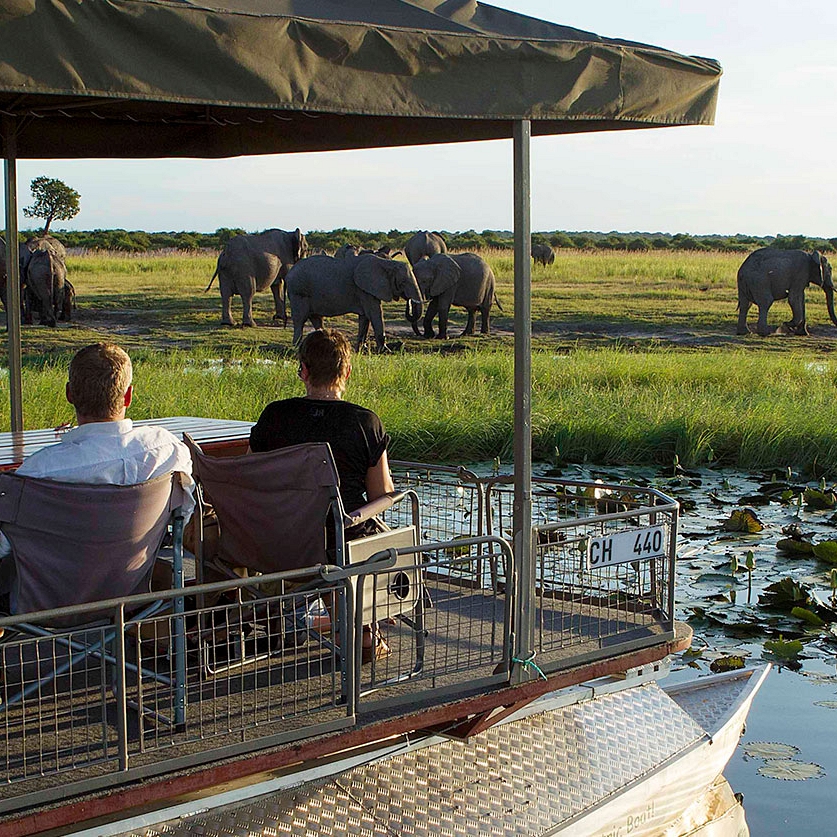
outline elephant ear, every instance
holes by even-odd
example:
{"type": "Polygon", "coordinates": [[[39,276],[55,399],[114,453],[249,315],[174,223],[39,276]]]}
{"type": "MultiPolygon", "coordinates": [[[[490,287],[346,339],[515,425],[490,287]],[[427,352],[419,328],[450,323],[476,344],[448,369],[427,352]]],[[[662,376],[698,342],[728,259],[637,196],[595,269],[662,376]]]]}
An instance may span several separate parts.
{"type": "Polygon", "coordinates": [[[307,249],[307,243],[305,238],[298,227],[296,228],[293,234],[294,261],[298,261],[304,257],[307,249]]]}
{"type": "Polygon", "coordinates": [[[824,260],[819,251],[814,251],[811,256],[811,282],[822,287],[823,281],[823,262],[824,260]]]}
{"type": "Polygon", "coordinates": [[[358,258],[353,275],[355,284],[362,290],[385,303],[393,300],[393,291],[391,278],[392,266],[398,264],[389,260],[373,255],[368,255],[358,258]]]}
{"type": "Polygon", "coordinates": [[[439,296],[454,287],[459,281],[461,270],[456,261],[448,256],[440,254],[432,258],[434,265],[433,277],[431,281],[426,296],[433,297],[439,296]]]}

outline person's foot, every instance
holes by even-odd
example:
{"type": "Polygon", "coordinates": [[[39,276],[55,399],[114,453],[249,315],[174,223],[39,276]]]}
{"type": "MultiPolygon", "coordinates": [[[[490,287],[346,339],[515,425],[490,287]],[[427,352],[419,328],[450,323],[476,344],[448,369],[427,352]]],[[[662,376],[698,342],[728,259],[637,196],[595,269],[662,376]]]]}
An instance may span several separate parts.
{"type": "Polygon", "coordinates": [[[362,653],[362,663],[365,664],[386,658],[392,654],[392,650],[379,631],[375,632],[364,630],[362,653]]]}

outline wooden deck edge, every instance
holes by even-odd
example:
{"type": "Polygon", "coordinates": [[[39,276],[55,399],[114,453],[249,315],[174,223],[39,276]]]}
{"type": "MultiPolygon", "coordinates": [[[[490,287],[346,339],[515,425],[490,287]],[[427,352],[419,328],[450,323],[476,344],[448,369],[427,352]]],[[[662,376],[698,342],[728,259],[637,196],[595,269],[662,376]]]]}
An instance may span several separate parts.
{"type": "MultiPolygon", "coordinates": [[[[550,692],[653,663],[690,648],[693,630],[685,623],[675,622],[675,638],[664,643],[551,674],[546,681],[538,679],[514,686],[503,686],[475,697],[459,700],[414,712],[260,752],[246,754],[227,761],[166,777],[147,779],[120,789],[111,789],[54,807],[40,807],[21,816],[13,814],[0,822],[0,836],[5,837],[28,837],[32,835],[66,834],[69,827],[94,827],[94,820],[113,821],[115,815],[126,819],[133,808],[147,810],[175,804],[178,798],[206,791],[222,784],[312,761],[408,732],[437,728],[443,725],[461,725],[502,708],[524,705],[550,692]]],[[[474,729],[482,729],[485,725],[475,722],[474,729]]]]}

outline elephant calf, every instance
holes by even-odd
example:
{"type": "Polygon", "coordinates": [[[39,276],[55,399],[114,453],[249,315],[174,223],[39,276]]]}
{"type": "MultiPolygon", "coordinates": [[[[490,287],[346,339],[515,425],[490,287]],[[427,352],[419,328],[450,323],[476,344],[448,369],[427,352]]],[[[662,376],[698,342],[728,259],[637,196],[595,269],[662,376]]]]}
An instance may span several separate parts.
{"type": "Polygon", "coordinates": [[[767,321],[769,308],[774,301],[787,298],[792,312],[792,319],[784,325],[786,333],[807,335],[804,293],[808,284],[815,284],[823,288],[831,321],[837,325],[833,304],[833,294],[832,269],[826,257],[817,252],[810,254],[802,250],[785,250],[774,248],[761,248],[750,254],[741,265],[737,276],[738,298],[738,334],[748,334],[747,314],[752,303],[757,305],[759,311],[757,333],[763,337],[770,333],[767,321]]]}
{"type": "MultiPolygon", "coordinates": [[[[420,289],[428,302],[423,324],[425,337],[434,337],[433,320],[437,313],[439,318],[439,338],[446,339],[449,310],[452,304],[464,307],[468,313],[468,320],[462,336],[473,335],[476,312],[481,312],[481,334],[490,334],[490,308],[496,300],[495,289],[495,279],[492,269],[484,259],[472,252],[452,255],[438,254],[417,261],[413,268],[420,289]]],[[[405,315],[415,333],[419,336],[418,321],[421,312],[420,307],[408,307],[405,315]]]]}

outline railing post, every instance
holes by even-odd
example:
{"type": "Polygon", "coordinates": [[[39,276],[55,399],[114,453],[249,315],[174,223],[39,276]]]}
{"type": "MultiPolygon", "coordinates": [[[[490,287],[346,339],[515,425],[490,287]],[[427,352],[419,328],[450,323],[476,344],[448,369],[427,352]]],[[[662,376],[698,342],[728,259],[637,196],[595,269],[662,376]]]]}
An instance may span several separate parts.
{"type": "Polygon", "coordinates": [[[10,428],[12,432],[23,432],[21,359],[20,272],[18,238],[18,219],[16,157],[16,123],[13,117],[7,115],[2,117],[2,129],[4,152],[5,215],[7,280],[6,285],[6,310],[10,402],[10,428]]]}
{"type": "MultiPolygon", "coordinates": [[[[532,506],[531,483],[532,468],[531,391],[531,208],[530,149],[531,127],[529,120],[515,121],[513,135],[514,183],[514,464],[514,557],[515,569],[514,660],[529,660],[534,654],[534,627],[535,553],[532,542],[532,506]]],[[[512,682],[520,682],[531,678],[527,666],[517,663],[511,667],[512,682]]]]}
{"type": "MultiPolygon", "coordinates": [[[[127,694],[127,685],[125,635],[125,616],[124,605],[118,605],[114,621],[116,633],[114,638],[116,663],[115,680],[115,691],[117,718],[117,740],[119,769],[125,772],[128,768],[128,749],[127,694]]],[[[141,677],[141,665],[136,676],[141,677]]],[[[137,643],[139,647],[140,633],[138,632],[137,643]]],[[[142,724],[142,714],[140,710],[140,727],[142,724]]]]}

